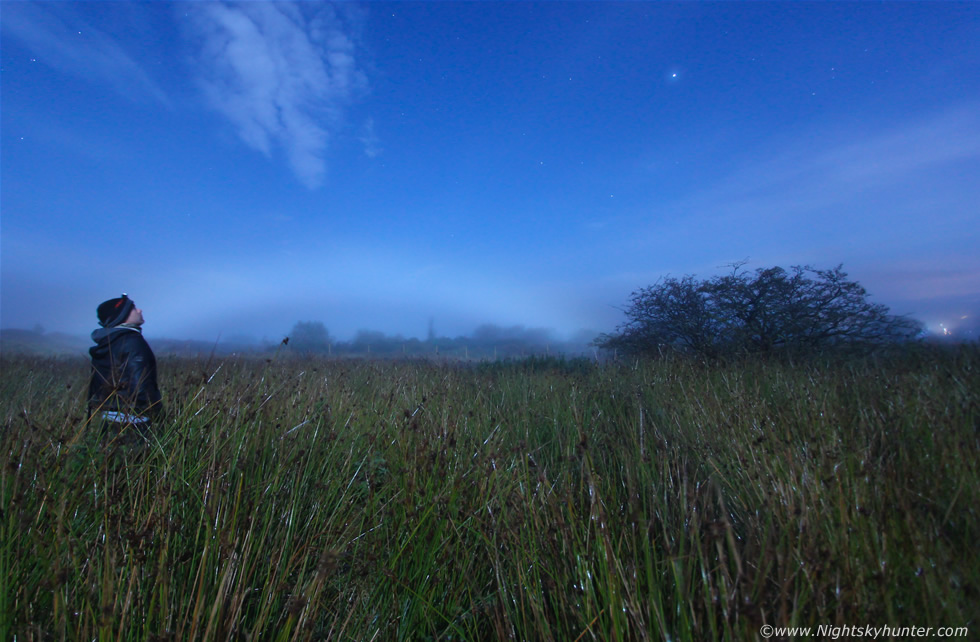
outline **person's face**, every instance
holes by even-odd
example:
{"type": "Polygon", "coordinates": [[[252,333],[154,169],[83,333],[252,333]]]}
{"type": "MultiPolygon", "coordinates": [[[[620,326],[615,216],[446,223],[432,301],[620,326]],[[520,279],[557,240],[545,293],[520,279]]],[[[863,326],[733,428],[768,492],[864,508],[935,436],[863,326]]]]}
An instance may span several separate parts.
{"type": "Polygon", "coordinates": [[[143,317],[142,310],[134,306],[124,323],[133,325],[140,326],[145,322],[143,317]]]}

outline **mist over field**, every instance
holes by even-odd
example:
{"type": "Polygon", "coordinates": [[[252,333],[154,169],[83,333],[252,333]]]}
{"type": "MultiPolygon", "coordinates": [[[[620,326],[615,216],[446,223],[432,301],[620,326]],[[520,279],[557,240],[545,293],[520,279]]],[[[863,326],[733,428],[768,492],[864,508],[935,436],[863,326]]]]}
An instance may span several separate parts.
{"type": "MultiPolygon", "coordinates": [[[[153,336],[150,332],[145,333],[156,354],[190,356],[212,354],[222,356],[233,354],[277,354],[298,356],[402,358],[424,357],[467,360],[493,360],[537,356],[574,357],[587,356],[597,359],[599,351],[593,343],[599,333],[586,331],[564,338],[552,331],[515,326],[506,328],[485,324],[468,334],[451,337],[430,334],[421,339],[397,334],[389,335],[379,331],[361,330],[346,338],[333,337],[319,322],[299,322],[289,331],[273,339],[248,335],[232,335],[209,341],[153,336]],[[295,331],[306,324],[321,326],[325,335],[304,340],[304,333],[295,331]]],[[[0,353],[46,356],[85,356],[93,343],[89,337],[48,331],[39,326],[31,330],[15,329],[0,330],[0,353]]]]}

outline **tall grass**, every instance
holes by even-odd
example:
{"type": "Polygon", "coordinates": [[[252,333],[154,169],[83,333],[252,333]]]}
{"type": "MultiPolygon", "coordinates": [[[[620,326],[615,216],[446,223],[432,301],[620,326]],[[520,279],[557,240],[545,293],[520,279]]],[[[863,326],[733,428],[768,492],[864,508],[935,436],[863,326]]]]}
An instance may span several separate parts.
{"type": "Polygon", "coordinates": [[[0,385],[3,467],[0,492],[0,639],[267,640],[334,639],[755,640],[761,624],[978,626],[980,466],[980,350],[966,348],[859,360],[714,364],[677,360],[601,366],[557,361],[463,365],[416,362],[161,359],[161,384],[169,409],[148,446],[98,435],[85,416],[86,361],[3,358],[0,385]]]}

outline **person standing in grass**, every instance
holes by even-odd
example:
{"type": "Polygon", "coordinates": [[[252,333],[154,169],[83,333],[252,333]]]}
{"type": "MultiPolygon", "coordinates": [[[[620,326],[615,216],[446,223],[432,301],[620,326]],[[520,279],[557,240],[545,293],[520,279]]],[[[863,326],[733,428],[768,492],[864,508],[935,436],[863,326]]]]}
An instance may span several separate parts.
{"type": "Polygon", "coordinates": [[[100,327],[90,335],[97,345],[90,349],[92,371],[89,389],[89,408],[91,419],[101,421],[103,431],[119,434],[132,430],[145,438],[149,436],[152,419],[162,411],[162,398],[157,383],[156,358],[142,334],[143,312],[124,294],[119,298],[111,299],[100,304],[96,310],[100,327]]]}

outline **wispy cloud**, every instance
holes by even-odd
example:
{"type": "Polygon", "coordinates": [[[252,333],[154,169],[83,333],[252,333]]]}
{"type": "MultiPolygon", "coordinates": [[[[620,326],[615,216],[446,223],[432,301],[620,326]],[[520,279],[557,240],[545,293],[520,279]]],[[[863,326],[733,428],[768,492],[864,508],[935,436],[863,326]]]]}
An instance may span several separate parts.
{"type": "Polygon", "coordinates": [[[33,54],[36,61],[67,73],[112,86],[116,92],[131,100],[141,100],[148,97],[165,105],[171,104],[167,95],[137,60],[121,45],[118,36],[93,27],[72,9],[71,3],[4,2],[2,28],[4,37],[12,37],[27,47],[33,54]]]}
{"type": "Polygon", "coordinates": [[[197,58],[194,62],[202,89],[209,104],[233,124],[239,136],[247,145],[268,155],[280,150],[301,182],[312,190],[322,184],[327,170],[326,153],[331,134],[340,124],[344,108],[367,84],[357,62],[354,30],[357,17],[347,5],[293,4],[273,2],[238,3],[195,3],[181,6],[189,13],[191,37],[195,43],[197,58]]]}
{"type": "Polygon", "coordinates": [[[952,256],[944,264],[938,265],[931,261],[919,259],[899,259],[884,265],[874,265],[862,270],[870,287],[875,287],[875,291],[892,299],[907,301],[926,301],[967,296],[980,297],[980,266],[973,257],[952,256]]]}
{"type": "MultiPolygon", "coordinates": [[[[693,213],[743,215],[754,212],[756,217],[818,214],[833,217],[840,206],[870,206],[884,194],[921,185],[925,192],[936,179],[935,173],[960,163],[980,158],[980,119],[975,102],[965,106],[891,128],[833,134],[823,131],[801,132],[795,140],[782,142],[779,151],[752,150],[748,152],[743,167],[716,184],[677,204],[693,213]]],[[[865,215],[881,216],[873,207],[867,207],[865,215]]]]}
{"type": "Polygon", "coordinates": [[[634,235],[636,252],[654,250],[663,261],[675,260],[720,262],[748,257],[755,263],[811,262],[822,265],[893,260],[913,252],[958,250],[976,238],[977,220],[976,203],[980,198],[980,112],[976,101],[881,126],[873,122],[859,129],[828,124],[812,126],[789,135],[773,135],[751,147],[727,151],[737,168],[714,181],[689,185],[687,194],[669,201],[651,202],[643,234],[634,235]]]}
{"type": "Polygon", "coordinates": [[[371,158],[375,158],[381,154],[383,150],[380,146],[380,141],[375,131],[375,124],[373,118],[368,118],[364,123],[362,127],[359,139],[363,146],[365,155],[371,158]]]}

